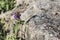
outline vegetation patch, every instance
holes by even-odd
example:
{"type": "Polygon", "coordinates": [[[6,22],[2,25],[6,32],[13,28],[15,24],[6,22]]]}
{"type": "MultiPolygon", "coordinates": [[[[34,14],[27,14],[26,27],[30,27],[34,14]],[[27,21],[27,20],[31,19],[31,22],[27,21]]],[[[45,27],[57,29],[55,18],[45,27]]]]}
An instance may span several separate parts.
{"type": "Polygon", "coordinates": [[[14,6],[15,8],[14,3],[15,5],[14,0],[0,0],[0,15],[1,13],[1,12],[5,12],[10,10],[14,8],[14,6]]]}

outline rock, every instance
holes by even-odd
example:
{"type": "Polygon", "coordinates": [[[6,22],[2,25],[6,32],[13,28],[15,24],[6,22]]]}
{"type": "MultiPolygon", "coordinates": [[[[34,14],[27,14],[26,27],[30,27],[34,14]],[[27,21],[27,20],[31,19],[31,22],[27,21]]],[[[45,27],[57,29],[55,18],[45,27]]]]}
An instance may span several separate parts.
{"type": "MultiPolygon", "coordinates": [[[[26,33],[29,34],[29,36],[27,35],[27,38],[28,40],[48,40],[51,39],[51,40],[56,40],[58,37],[57,36],[58,34],[57,33],[60,33],[58,32],[58,25],[60,26],[59,24],[60,24],[60,21],[59,20],[60,20],[59,7],[60,7],[60,5],[58,4],[58,1],[55,0],[51,2],[50,0],[38,0],[39,1],[35,0],[31,2],[31,4],[29,5],[31,7],[27,8],[27,10],[22,14],[21,19],[25,20],[26,23],[28,23],[26,24],[27,26],[26,27],[28,27],[29,30],[29,32],[26,33]],[[42,37],[37,35],[44,35],[45,36],[45,39],[43,38],[43,39],[38,39],[42,37]],[[53,37],[53,38],[50,38],[50,37],[53,37]],[[55,37],[56,39],[54,39],[55,37]],[[44,26],[44,25],[46,25],[44,26]],[[46,33],[48,33],[46,34],[46,33]],[[30,37],[28,38],[28,37],[30,37]],[[31,4],[32,4],[32,5],[31,4]],[[31,5],[31,6],[30,5],[31,5]],[[36,37],[37,36],[37,37],[36,37]]],[[[28,30],[27,31],[28,31],[28,30]]]]}

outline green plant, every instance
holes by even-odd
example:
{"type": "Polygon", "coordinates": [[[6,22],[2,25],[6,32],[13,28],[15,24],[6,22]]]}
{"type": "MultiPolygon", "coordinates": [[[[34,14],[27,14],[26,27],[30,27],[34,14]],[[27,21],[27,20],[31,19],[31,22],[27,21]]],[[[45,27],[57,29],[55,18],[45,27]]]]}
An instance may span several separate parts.
{"type": "Polygon", "coordinates": [[[18,25],[15,25],[13,28],[14,33],[17,33],[18,27],[18,25]]]}
{"type": "Polygon", "coordinates": [[[14,4],[14,0],[0,0],[0,12],[1,14],[1,11],[5,12],[14,8],[15,7],[14,4]]]}
{"type": "Polygon", "coordinates": [[[7,35],[5,40],[16,40],[16,36],[13,34],[9,34],[11,35],[7,35]]]}
{"type": "Polygon", "coordinates": [[[3,40],[4,35],[3,31],[2,27],[3,29],[4,24],[3,22],[2,24],[0,19],[0,40],[3,40]]]}

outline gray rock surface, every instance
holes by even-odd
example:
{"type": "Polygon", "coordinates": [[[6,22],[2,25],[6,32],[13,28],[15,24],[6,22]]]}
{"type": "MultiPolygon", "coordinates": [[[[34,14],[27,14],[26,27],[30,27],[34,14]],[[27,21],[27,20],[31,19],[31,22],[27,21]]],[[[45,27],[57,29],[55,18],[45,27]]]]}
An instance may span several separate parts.
{"type": "Polygon", "coordinates": [[[60,1],[58,0],[32,0],[32,1],[29,5],[29,6],[26,11],[22,14],[21,19],[24,20],[25,20],[26,26],[29,30],[30,31],[26,30],[29,31],[25,34],[27,34],[26,39],[27,40],[60,40],[60,28],[59,30],[60,26],[60,1]],[[31,5],[31,6],[30,7],[30,5],[31,5]]]}

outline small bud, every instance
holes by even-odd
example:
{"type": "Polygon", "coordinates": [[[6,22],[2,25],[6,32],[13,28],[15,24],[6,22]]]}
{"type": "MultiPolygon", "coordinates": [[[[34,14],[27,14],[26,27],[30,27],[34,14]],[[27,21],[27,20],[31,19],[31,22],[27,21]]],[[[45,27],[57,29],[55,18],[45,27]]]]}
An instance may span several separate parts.
{"type": "Polygon", "coordinates": [[[16,20],[20,19],[21,14],[18,12],[16,13],[14,13],[14,17],[16,20]]]}

